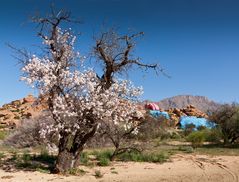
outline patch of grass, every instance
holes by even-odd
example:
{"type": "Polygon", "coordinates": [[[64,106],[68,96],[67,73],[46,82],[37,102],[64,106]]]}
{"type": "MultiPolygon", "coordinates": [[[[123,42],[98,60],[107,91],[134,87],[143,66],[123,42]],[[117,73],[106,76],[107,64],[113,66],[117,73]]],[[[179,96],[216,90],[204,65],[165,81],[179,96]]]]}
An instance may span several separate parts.
{"type": "Polygon", "coordinates": [[[185,153],[193,153],[194,151],[194,149],[190,146],[180,146],[179,145],[178,150],[181,151],[185,153]]]}
{"type": "Polygon", "coordinates": [[[80,163],[83,165],[89,165],[89,160],[88,153],[86,152],[82,152],[80,156],[80,163]]]}
{"type": "Polygon", "coordinates": [[[197,154],[209,155],[216,156],[220,155],[223,156],[239,156],[239,148],[238,146],[232,147],[234,146],[229,147],[225,147],[221,145],[204,145],[204,146],[197,148],[198,149],[194,152],[197,154]]]}
{"type": "Polygon", "coordinates": [[[110,163],[110,157],[112,156],[113,152],[113,150],[105,150],[101,151],[94,151],[93,150],[92,155],[95,155],[96,156],[96,160],[100,161],[98,163],[98,165],[103,166],[108,166],[110,163]]]}
{"type": "Polygon", "coordinates": [[[110,162],[111,161],[107,158],[100,158],[99,163],[97,163],[101,166],[109,166],[110,162]]]}
{"type": "Polygon", "coordinates": [[[93,155],[95,155],[97,160],[99,160],[103,158],[110,159],[111,155],[112,157],[113,151],[114,150],[111,150],[107,149],[109,150],[95,151],[94,150],[93,155]]]}
{"type": "Polygon", "coordinates": [[[133,152],[127,152],[116,157],[120,160],[123,161],[129,161],[142,162],[146,162],[161,163],[166,162],[168,159],[170,157],[163,152],[157,153],[159,152],[153,153],[145,153],[135,152],[131,151],[133,152]]]}
{"type": "Polygon", "coordinates": [[[73,168],[69,170],[68,173],[68,174],[73,175],[77,175],[75,176],[82,175],[83,175],[87,172],[82,169],[74,168],[73,168]]]}
{"type": "Polygon", "coordinates": [[[52,167],[56,158],[55,156],[48,155],[47,153],[41,152],[41,154],[39,155],[32,155],[28,152],[30,151],[24,151],[24,153],[23,154],[19,154],[15,151],[11,151],[12,155],[10,159],[7,160],[17,168],[27,170],[33,170],[38,171],[44,173],[50,173],[52,167]]]}
{"type": "Polygon", "coordinates": [[[95,173],[94,177],[95,176],[97,178],[102,178],[103,176],[103,175],[100,170],[96,170],[95,173]]]}

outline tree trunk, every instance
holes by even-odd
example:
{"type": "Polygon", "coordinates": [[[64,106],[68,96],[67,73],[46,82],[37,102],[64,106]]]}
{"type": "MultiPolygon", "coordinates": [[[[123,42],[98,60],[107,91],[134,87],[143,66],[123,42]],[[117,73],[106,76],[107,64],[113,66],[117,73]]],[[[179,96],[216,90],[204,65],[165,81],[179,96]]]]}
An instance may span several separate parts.
{"type": "Polygon", "coordinates": [[[57,159],[53,173],[64,173],[70,170],[70,169],[78,167],[80,163],[80,155],[82,151],[82,150],[76,152],[72,152],[67,150],[62,150],[64,151],[59,151],[57,158],[57,159]]]}
{"type": "Polygon", "coordinates": [[[227,146],[230,144],[228,137],[229,136],[224,136],[224,145],[227,146]]]}
{"type": "Polygon", "coordinates": [[[79,134],[81,133],[76,133],[76,135],[74,137],[70,147],[68,146],[69,142],[71,139],[69,134],[62,131],[61,136],[62,136],[59,142],[58,149],[59,147],[59,152],[57,158],[57,159],[54,170],[52,171],[55,173],[64,173],[70,170],[70,169],[78,167],[80,164],[80,155],[82,152],[84,148],[85,143],[91,138],[93,137],[97,129],[97,124],[95,124],[92,128],[87,134],[83,135],[79,134]]]}
{"type": "Polygon", "coordinates": [[[118,148],[116,148],[112,155],[110,157],[110,161],[114,161],[116,156],[118,155],[118,148]]]}

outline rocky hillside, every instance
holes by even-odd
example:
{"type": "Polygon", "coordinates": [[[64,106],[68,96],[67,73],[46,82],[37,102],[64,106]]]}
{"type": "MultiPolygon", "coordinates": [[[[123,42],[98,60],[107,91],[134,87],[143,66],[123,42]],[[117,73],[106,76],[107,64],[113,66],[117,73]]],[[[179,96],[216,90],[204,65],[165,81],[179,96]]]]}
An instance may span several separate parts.
{"type": "Polygon", "coordinates": [[[36,98],[33,97],[35,96],[29,95],[28,96],[22,99],[17,100],[10,102],[12,103],[5,104],[1,107],[0,108],[0,129],[3,128],[12,128],[17,126],[21,124],[21,120],[26,118],[30,118],[38,115],[45,107],[41,102],[37,102],[36,98]]]}
{"type": "Polygon", "coordinates": [[[220,105],[220,104],[208,99],[207,97],[201,96],[183,95],[178,95],[180,96],[176,96],[169,98],[164,99],[158,102],[155,103],[159,105],[160,108],[164,109],[162,110],[167,110],[171,108],[178,108],[180,109],[185,108],[190,105],[192,105],[198,109],[204,112],[206,112],[209,110],[213,110],[217,109],[220,105]]]}

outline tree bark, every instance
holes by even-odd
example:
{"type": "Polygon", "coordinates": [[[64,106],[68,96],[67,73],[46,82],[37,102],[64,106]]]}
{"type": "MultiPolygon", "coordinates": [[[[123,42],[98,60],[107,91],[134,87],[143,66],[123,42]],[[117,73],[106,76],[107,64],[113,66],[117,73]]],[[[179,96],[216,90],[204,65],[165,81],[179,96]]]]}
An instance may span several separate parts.
{"type": "Polygon", "coordinates": [[[78,152],[74,152],[67,150],[62,150],[64,151],[59,151],[57,158],[57,159],[53,173],[65,173],[71,169],[74,168],[78,167],[80,163],[80,155],[82,151],[83,150],[76,151],[78,152]]]}

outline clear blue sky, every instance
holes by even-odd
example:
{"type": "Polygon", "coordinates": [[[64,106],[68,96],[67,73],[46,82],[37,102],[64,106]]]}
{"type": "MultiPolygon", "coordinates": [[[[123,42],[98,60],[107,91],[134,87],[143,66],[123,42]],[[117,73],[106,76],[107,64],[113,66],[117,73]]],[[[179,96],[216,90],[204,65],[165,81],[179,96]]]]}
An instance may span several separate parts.
{"type": "MultiPolygon", "coordinates": [[[[163,76],[156,76],[153,72],[148,74],[144,74],[137,70],[131,72],[129,75],[136,85],[142,85],[145,91],[143,98],[157,101],[167,97],[182,94],[202,95],[219,102],[224,102],[239,101],[239,83],[238,85],[239,74],[239,1],[235,0],[130,0],[77,0],[57,0],[55,3],[56,7],[66,9],[71,11],[74,17],[80,17],[84,23],[77,26],[77,30],[83,33],[78,42],[81,53],[86,53],[93,44],[92,39],[92,35],[98,31],[104,21],[109,25],[117,25],[123,33],[129,28],[138,31],[145,31],[145,36],[139,43],[136,52],[141,58],[147,62],[155,62],[159,61],[166,71],[172,78],[169,79],[163,76]]],[[[49,9],[49,5],[55,1],[37,0],[4,0],[0,2],[0,66],[0,104],[16,99],[21,98],[30,93],[36,94],[37,92],[28,88],[25,84],[19,81],[20,72],[15,60],[12,56],[13,52],[5,44],[10,43],[20,48],[23,47],[35,51],[37,45],[41,44],[41,40],[36,37],[36,29],[35,25],[30,23],[29,17],[37,11],[44,13],[49,9]]]]}

